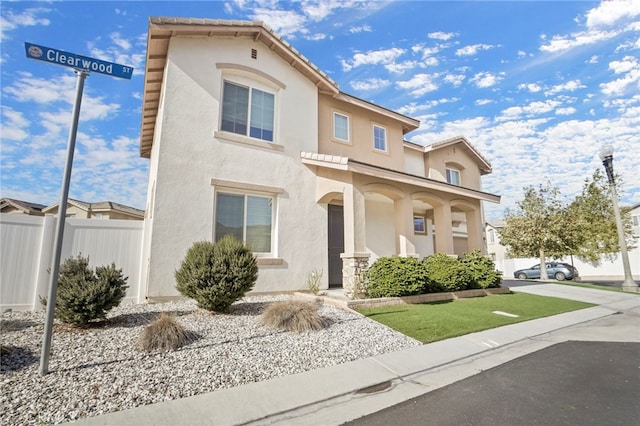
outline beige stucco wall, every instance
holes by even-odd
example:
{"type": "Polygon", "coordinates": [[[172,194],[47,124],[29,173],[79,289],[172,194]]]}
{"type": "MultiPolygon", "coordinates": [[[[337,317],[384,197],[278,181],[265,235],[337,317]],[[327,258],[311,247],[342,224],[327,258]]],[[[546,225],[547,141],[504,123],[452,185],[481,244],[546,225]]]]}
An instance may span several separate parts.
{"type": "Polygon", "coordinates": [[[197,240],[213,240],[214,224],[214,179],[281,188],[277,201],[276,223],[273,233],[276,255],[281,264],[260,266],[258,281],[254,291],[294,290],[304,288],[304,276],[314,268],[327,270],[327,218],[326,207],[315,202],[316,182],[314,172],[300,162],[300,151],[317,151],[317,87],[259,42],[236,39],[178,38],[171,39],[166,70],[161,119],[157,126],[150,168],[148,213],[149,231],[145,241],[145,257],[149,263],[147,282],[149,297],[176,295],[174,274],[189,247],[197,240]],[[218,132],[223,78],[230,74],[243,81],[251,79],[276,91],[276,125],[274,142],[281,149],[272,149],[263,144],[247,144],[248,138],[226,137],[218,132]],[[219,64],[235,64],[255,69],[285,84],[283,88],[258,75],[224,67],[219,64]],[[258,59],[251,59],[251,48],[258,50],[258,59]]]}
{"type": "Polygon", "coordinates": [[[404,153],[402,128],[400,123],[382,115],[355,105],[336,99],[328,95],[319,95],[319,113],[318,117],[319,133],[318,139],[319,143],[318,148],[319,153],[348,157],[365,163],[396,170],[404,170],[404,153]],[[333,123],[334,111],[349,117],[350,142],[346,143],[333,138],[333,123]],[[387,152],[381,152],[373,148],[373,125],[386,128],[387,134],[387,152]]]}
{"type": "Polygon", "coordinates": [[[447,146],[427,153],[426,158],[426,163],[429,177],[437,180],[446,181],[446,168],[450,165],[459,170],[461,177],[461,185],[472,189],[481,190],[480,172],[477,164],[465,151],[462,144],[447,146]]]}
{"type": "Polygon", "coordinates": [[[412,148],[404,147],[404,172],[412,174],[418,176],[426,177],[425,168],[425,153],[412,148]]]}

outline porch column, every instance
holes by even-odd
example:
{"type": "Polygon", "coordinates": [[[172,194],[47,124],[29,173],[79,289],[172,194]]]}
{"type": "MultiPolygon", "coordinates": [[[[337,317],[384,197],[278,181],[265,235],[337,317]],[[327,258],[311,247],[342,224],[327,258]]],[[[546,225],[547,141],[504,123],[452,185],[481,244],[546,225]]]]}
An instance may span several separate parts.
{"type": "Polygon", "coordinates": [[[454,254],[454,250],[452,226],[452,217],[451,208],[448,202],[446,202],[441,205],[434,208],[435,235],[436,245],[435,249],[436,253],[454,254]]]}
{"type": "Polygon", "coordinates": [[[486,254],[486,248],[483,242],[483,231],[480,210],[472,210],[466,212],[467,234],[468,250],[472,251],[476,249],[481,251],[481,253],[486,254]]]}
{"type": "Polygon", "coordinates": [[[343,197],[344,225],[344,252],[341,256],[343,263],[343,286],[345,294],[351,298],[355,298],[366,291],[366,287],[368,283],[366,272],[368,271],[368,260],[370,255],[366,251],[365,210],[365,197],[360,188],[353,184],[345,186],[343,197]]]}
{"type": "Polygon", "coordinates": [[[413,201],[411,197],[405,197],[394,201],[394,217],[396,236],[396,253],[402,257],[417,257],[415,246],[415,242],[413,218],[413,201]]]}

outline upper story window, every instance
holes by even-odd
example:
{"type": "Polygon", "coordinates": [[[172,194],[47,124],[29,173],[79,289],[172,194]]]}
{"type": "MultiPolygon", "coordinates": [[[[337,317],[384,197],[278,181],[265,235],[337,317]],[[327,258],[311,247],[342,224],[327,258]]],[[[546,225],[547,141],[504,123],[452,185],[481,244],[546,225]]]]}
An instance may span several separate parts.
{"type": "Polygon", "coordinates": [[[380,126],[374,125],[373,128],[373,145],[375,150],[383,151],[387,151],[387,140],[386,129],[380,126]]]}
{"type": "Polygon", "coordinates": [[[495,230],[491,229],[490,229],[488,233],[489,237],[489,243],[495,243],[495,230]]]}
{"type": "Polygon", "coordinates": [[[343,141],[349,141],[349,117],[340,113],[334,112],[334,138],[343,141]]]}
{"type": "Polygon", "coordinates": [[[446,171],[446,179],[448,183],[456,185],[461,185],[460,172],[459,170],[451,168],[447,168],[446,171]]]}
{"type": "Polygon", "coordinates": [[[255,88],[247,87],[227,81],[224,82],[221,130],[272,142],[274,137],[275,95],[271,93],[255,88]]]}
{"type": "Polygon", "coordinates": [[[216,192],[215,221],[215,240],[217,241],[226,235],[230,234],[240,241],[250,246],[253,253],[272,253],[272,238],[274,198],[269,196],[216,192]]]}

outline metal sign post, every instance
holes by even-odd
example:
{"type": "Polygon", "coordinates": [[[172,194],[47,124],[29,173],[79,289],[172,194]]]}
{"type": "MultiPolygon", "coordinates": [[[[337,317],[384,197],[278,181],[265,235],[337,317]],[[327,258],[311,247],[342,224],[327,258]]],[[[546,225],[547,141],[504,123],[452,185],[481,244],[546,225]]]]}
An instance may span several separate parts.
{"type": "Polygon", "coordinates": [[[77,131],[85,79],[90,72],[94,72],[121,78],[130,79],[133,73],[133,68],[63,51],[29,43],[25,43],[27,57],[33,59],[74,68],[77,78],[74,103],[68,141],[67,154],[61,192],[55,236],[55,248],[50,271],[51,271],[49,289],[46,310],[44,333],[39,372],[42,376],[47,374],[52,335],[52,331],[56,300],[61,253],[66,219],[66,211],[77,131]]]}

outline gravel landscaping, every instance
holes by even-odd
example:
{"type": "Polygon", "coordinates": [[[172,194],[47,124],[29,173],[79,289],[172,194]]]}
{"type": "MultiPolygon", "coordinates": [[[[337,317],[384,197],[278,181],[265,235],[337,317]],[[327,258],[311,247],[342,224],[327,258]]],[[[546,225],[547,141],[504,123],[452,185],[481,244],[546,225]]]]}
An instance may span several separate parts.
{"type": "Polygon", "coordinates": [[[1,315],[1,331],[3,351],[1,358],[1,425],[30,425],[55,424],[154,403],[181,398],[324,367],[420,345],[420,343],[363,316],[328,305],[322,305],[319,311],[328,326],[323,330],[300,333],[282,332],[260,325],[259,315],[271,301],[288,299],[292,296],[250,296],[234,304],[229,314],[214,314],[198,309],[193,300],[158,304],[126,305],[113,309],[104,323],[89,329],[75,329],[55,322],[49,366],[50,373],[43,377],[38,373],[44,325],[44,312],[8,312],[1,315]],[[161,312],[171,313],[182,326],[198,336],[193,342],[176,351],[146,353],[137,349],[137,341],[145,326],[158,317],[161,312]]]}

